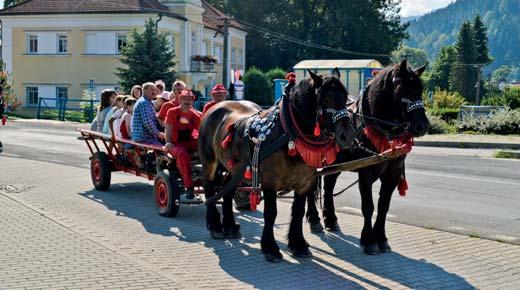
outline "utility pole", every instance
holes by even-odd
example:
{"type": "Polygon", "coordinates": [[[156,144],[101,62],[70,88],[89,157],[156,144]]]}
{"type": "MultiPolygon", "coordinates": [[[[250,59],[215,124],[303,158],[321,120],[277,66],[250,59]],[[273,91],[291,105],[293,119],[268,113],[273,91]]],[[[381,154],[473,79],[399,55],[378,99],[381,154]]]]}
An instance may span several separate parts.
{"type": "Polygon", "coordinates": [[[476,92],[476,105],[479,106],[480,104],[480,99],[481,81],[481,70],[483,66],[482,64],[477,64],[474,66],[477,70],[477,75],[476,92]]]}
{"type": "Polygon", "coordinates": [[[405,59],[407,62],[408,60],[408,58],[412,56],[412,55],[406,52],[402,54],[401,53],[401,57],[405,59]]]}
{"type": "Polygon", "coordinates": [[[228,81],[229,77],[228,64],[229,54],[228,56],[229,40],[229,21],[233,18],[227,17],[223,17],[219,18],[219,20],[223,20],[223,28],[224,46],[223,51],[224,49],[223,56],[223,78],[222,82],[224,86],[228,87],[228,81]]]}

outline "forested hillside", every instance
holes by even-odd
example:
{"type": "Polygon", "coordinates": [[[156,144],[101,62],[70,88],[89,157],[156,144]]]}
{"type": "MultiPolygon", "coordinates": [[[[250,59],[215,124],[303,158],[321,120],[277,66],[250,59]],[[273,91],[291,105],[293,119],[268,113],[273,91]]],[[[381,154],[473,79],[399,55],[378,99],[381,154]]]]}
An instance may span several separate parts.
{"type": "Polygon", "coordinates": [[[443,46],[449,45],[454,43],[460,28],[464,21],[473,19],[475,15],[480,14],[488,30],[490,55],[495,59],[488,69],[494,69],[502,65],[516,66],[520,65],[520,0],[458,0],[445,8],[437,10],[422,17],[416,20],[410,21],[408,31],[410,35],[409,39],[405,41],[405,45],[423,49],[427,52],[430,59],[434,58],[443,46]]]}

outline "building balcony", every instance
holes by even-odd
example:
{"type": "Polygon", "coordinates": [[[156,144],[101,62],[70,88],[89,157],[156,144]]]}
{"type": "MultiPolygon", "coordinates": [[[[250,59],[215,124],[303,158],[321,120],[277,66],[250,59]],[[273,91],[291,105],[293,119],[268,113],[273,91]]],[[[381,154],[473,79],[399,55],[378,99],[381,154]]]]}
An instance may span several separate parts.
{"type": "Polygon", "coordinates": [[[191,61],[191,72],[209,72],[213,73],[216,72],[215,63],[211,62],[193,61],[191,61]]]}

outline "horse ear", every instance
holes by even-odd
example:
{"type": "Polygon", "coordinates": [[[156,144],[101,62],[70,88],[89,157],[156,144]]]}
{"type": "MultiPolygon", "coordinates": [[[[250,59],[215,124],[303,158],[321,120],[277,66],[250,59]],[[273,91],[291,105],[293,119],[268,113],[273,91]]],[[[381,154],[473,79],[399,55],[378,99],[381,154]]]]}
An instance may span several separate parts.
{"type": "Polygon", "coordinates": [[[399,72],[402,74],[407,72],[408,70],[408,66],[407,61],[406,59],[402,61],[400,65],[399,72]]]}
{"type": "Polygon", "coordinates": [[[421,76],[424,72],[426,69],[428,65],[428,61],[426,64],[414,70],[415,73],[419,76],[421,76]]]}
{"type": "Polygon", "coordinates": [[[337,66],[333,71],[332,75],[333,73],[333,77],[334,76],[339,79],[341,79],[341,74],[337,66]]]}
{"type": "Polygon", "coordinates": [[[322,86],[323,81],[321,77],[310,70],[309,69],[307,70],[310,76],[313,81],[314,85],[314,88],[318,88],[322,86]]]}

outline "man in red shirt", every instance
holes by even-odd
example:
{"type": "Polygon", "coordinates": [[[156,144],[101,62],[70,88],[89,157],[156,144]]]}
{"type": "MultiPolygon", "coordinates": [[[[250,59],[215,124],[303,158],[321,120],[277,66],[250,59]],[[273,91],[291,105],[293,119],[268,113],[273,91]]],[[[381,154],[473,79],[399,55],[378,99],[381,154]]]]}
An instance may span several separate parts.
{"type": "Polygon", "coordinates": [[[165,121],[166,115],[169,109],[180,106],[180,96],[182,92],[182,91],[186,89],[186,84],[182,81],[177,81],[173,84],[172,88],[172,92],[170,95],[170,101],[167,102],[163,104],[159,112],[157,117],[162,126],[164,121],[165,121]]]}
{"type": "Polygon", "coordinates": [[[194,96],[192,92],[188,90],[184,90],[180,96],[181,106],[172,108],[167,112],[165,120],[165,132],[166,148],[176,159],[176,164],[182,178],[183,183],[187,190],[186,198],[190,199],[194,198],[193,190],[194,186],[191,174],[191,162],[190,153],[197,151],[198,144],[197,143],[198,131],[201,121],[200,113],[193,108],[194,96]]]}
{"type": "Polygon", "coordinates": [[[227,95],[227,91],[224,85],[220,84],[216,84],[218,85],[215,85],[211,92],[211,94],[213,98],[213,100],[209,102],[205,105],[203,109],[202,116],[204,116],[207,111],[213,106],[218,103],[225,100],[227,95]]]}

